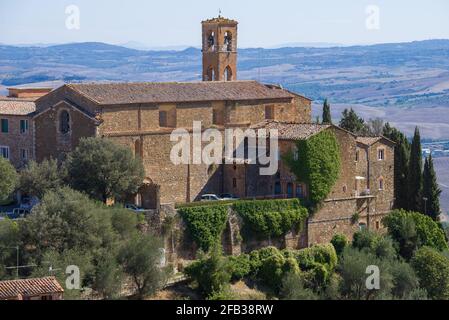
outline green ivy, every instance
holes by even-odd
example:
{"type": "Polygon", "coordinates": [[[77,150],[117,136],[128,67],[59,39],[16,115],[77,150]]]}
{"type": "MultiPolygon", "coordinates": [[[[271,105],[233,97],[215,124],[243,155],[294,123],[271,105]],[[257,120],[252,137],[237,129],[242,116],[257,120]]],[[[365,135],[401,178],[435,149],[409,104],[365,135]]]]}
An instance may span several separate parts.
{"type": "Polygon", "coordinates": [[[179,209],[180,216],[185,220],[190,233],[197,245],[204,251],[208,251],[212,246],[220,241],[221,235],[226,226],[228,205],[210,205],[212,206],[189,207],[179,209]]]}
{"type": "Polygon", "coordinates": [[[310,203],[315,206],[327,197],[339,176],[341,164],[340,151],[339,145],[335,134],[329,130],[325,130],[314,136],[306,140],[297,141],[298,157],[296,161],[292,152],[288,153],[284,158],[285,163],[296,176],[298,180],[308,185],[310,203]]]}
{"type": "Polygon", "coordinates": [[[240,201],[233,204],[232,208],[244,221],[245,227],[249,227],[255,233],[266,237],[271,236],[281,236],[299,225],[308,215],[307,209],[301,206],[298,199],[290,199],[288,200],[266,200],[240,201]]]}

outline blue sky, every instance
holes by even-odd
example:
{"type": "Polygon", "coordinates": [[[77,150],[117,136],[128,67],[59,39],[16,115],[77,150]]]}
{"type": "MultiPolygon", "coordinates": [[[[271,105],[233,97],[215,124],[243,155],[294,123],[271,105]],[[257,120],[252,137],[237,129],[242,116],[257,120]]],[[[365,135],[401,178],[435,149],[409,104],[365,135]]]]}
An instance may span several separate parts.
{"type": "Polygon", "coordinates": [[[14,44],[37,43],[59,43],[97,41],[119,44],[135,41],[150,47],[156,47],[186,45],[198,46],[200,42],[200,21],[206,18],[217,16],[220,7],[224,16],[239,20],[239,47],[268,47],[290,43],[307,42],[320,42],[346,44],[356,44],[397,42],[441,38],[449,39],[449,1],[443,0],[255,0],[102,0],[0,0],[0,43],[14,44]],[[74,4],[80,9],[80,30],[68,30],[65,23],[68,16],[65,12],[66,6],[74,4]],[[369,30],[366,26],[367,14],[366,9],[370,4],[379,7],[379,29],[369,30]]]}

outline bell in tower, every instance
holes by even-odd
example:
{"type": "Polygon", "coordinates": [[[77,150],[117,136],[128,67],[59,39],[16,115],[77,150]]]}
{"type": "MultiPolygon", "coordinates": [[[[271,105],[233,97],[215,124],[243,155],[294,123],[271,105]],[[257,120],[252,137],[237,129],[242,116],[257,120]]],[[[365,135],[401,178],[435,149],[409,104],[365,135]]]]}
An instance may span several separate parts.
{"type": "Polygon", "coordinates": [[[203,40],[202,45],[203,81],[232,81],[237,79],[237,28],[238,22],[220,16],[217,18],[210,19],[202,22],[202,34],[203,40]]]}

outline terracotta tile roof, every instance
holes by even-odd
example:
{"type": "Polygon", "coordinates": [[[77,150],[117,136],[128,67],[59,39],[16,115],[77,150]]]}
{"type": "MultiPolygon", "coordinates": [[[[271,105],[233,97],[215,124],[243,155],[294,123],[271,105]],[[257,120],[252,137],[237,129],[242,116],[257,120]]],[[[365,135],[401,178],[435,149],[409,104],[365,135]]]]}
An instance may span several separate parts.
{"type": "Polygon", "coordinates": [[[357,137],[357,142],[364,144],[368,146],[370,146],[377,142],[381,140],[383,138],[380,136],[376,137],[357,137]]]}
{"type": "Polygon", "coordinates": [[[266,120],[262,122],[250,127],[256,129],[264,128],[267,129],[277,129],[279,139],[284,140],[303,140],[307,139],[316,134],[332,126],[326,125],[310,123],[295,123],[281,122],[273,120],[266,120]]]}
{"type": "Polygon", "coordinates": [[[74,90],[101,105],[127,104],[136,103],[170,103],[189,102],[212,101],[237,101],[271,99],[292,99],[294,95],[282,89],[264,85],[255,81],[240,81],[218,82],[203,82],[143,83],[101,83],[69,84],[68,87],[74,90]]]}
{"type": "Polygon", "coordinates": [[[25,296],[31,296],[43,294],[60,293],[64,292],[64,290],[58,282],[55,277],[46,277],[44,278],[23,279],[17,280],[12,280],[0,281],[0,299],[7,299],[16,297],[20,295],[25,296]]]}
{"type": "Polygon", "coordinates": [[[0,114],[7,115],[27,115],[34,112],[36,109],[35,103],[29,99],[18,99],[14,98],[0,97],[0,114]]]}

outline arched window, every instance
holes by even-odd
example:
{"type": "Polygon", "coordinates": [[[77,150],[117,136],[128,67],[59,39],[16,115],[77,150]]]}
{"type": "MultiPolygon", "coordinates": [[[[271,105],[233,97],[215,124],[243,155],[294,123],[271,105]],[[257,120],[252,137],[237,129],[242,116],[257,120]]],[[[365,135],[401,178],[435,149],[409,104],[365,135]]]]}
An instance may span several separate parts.
{"type": "Polygon", "coordinates": [[[213,32],[211,32],[208,37],[207,42],[208,42],[208,46],[209,48],[214,46],[215,42],[215,33],[213,32]]]}
{"type": "Polygon", "coordinates": [[[141,142],[140,140],[136,140],[135,143],[135,155],[136,159],[137,157],[141,157],[141,142]]]}
{"type": "Polygon", "coordinates": [[[68,133],[70,130],[70,115],[68,111],[64,110],[60,113],[60,120],[59,118],[60,126],[60,132],[64,134],[68,133]]]}
{"type": "Polygon", "coordinates": [[[384,190],[384,179],[381,177],[379,180],[379,190],[384,190]]]}
{"type": "Polygon", "coordinates": [[[227,81],[232,81],[232,70],[229,65],[228,67],[226,67],[224,75],[224,80],[227,81]]]}
{"type": "Polygon", "coordinates": [[[226,33],[225,31],[224,42],[224,46],[227,52],[228,51],[232,51],[232,33],[228,31],[226,33]]]}
{"type": "Polygon", "coordinates": [[[215,71],[213,67],[211,66],[210,66],[207,71],[207,75],[206,80],[209,81],[214,81],[215,79],[215,71]]]}

